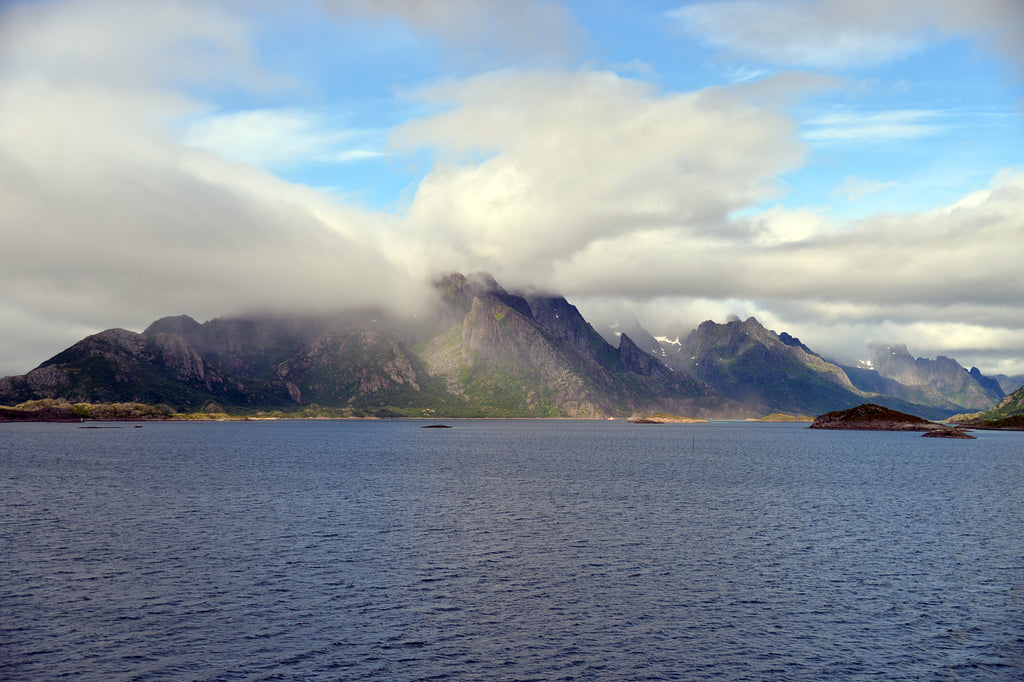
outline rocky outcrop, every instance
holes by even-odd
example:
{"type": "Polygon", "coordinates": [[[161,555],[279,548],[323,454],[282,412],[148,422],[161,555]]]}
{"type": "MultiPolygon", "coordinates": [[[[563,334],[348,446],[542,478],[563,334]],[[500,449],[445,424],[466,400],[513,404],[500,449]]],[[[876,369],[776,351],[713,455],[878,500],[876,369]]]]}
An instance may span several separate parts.
{"type": "Polygon", "coordinates": [[[816,429],[844,429],[890,431],[929,431],[941,426],[917,416],[903,413],[875,404],[866,403],[849,409],[830,412],[816,417],[809,428],[816,429]]]}
{"type": "Polygon", "coordinates": [[[903,413],[875,404],[866,403],[850,409],[831,412],[818,416],[808,428],[815,429],[832,429],[882,431],[906,431],[923,432],[934,437],[973,438],[961,429],[932,422],[917,416],[903,413]]]}
{"type": "Polygon", "coordinates": [[[925,437],[937,437],[959,439],[975,439],[976,437],[972,435],[965,430],[960,428],[950,427],[939,429],[926,432],[922,435],[925,437]]]}

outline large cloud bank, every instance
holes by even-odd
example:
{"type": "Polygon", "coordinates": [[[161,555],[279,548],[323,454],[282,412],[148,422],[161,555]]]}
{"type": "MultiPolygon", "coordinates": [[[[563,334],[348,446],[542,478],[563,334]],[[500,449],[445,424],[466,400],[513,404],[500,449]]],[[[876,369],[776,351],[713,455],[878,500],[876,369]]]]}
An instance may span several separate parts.
{"type": "Polygon", "coordinates": [[[193,149],[177,138],[176,122],[203,112],[209,106],[181,86],[222,87],[226,81],[251,89],[286,87],[281,78],[263,71],[253,58],[247,27],[216,5],[201,3],[99,1],[15,5],[4,13],[0,38],[0,218],[4,226],[0,268],[5,295],[0,314],[8,322],[0,346],[4,373],[24,372],[45,357],[26,357],[44,347],[56,351],[79,334],[111,326],[140,327],[159,316],[184,312],[202,318],[252,309],[302,310],[409,300],[413,278],[386,255],[392,218],[343,206],[314,191],[280,181],[267,172],[193,149]]]}
{"type": "MultiPolygon", "coordinates": [[[[218,116],[203,91],[279,92],[296,86],[288,76],[262,67],[249,26],[225,3],[90,1],[11,4],[0,18],[0,218],[3,230],[0,374],[21,373],[83,335],[110,326],[140,327],[159,316],[185,312],[201,319],[253,309],[298,310],[399,302],[415,305],[419,284],[438,271],[488,269],[506,284],[564,293],[603,320],[634,313],[655,333],[735,312],[799,334],[814,348],[851,360],[871,341],[907,341],[918,354],[944,353],[995,371],[1024,371],[1024,276],[1024,172],[1001,171],[988,186],[950,205],[914,214],[882,214],[852,222],[837,222],[820,209],[762,208],[784,193],[783,175],[805,162],[805,142],[784,105],[839,82],[820,75],[786,72],[750,85],[665,93],[643,81],[592,68],[507,68],[438,81],[404,94],[421,112],[389,133],[389,154],[429,154],[431,163],[400,212],[359,209],[311,188],[290,184],[259,168],[259,139],[237,138],[241,129],[271,131],[278,141],[305,131],[299,154],[327,153],[339,136],[310,128],[304,112],[258,111],[218,116]]],[[[949,31],[958,4],[950,3],[925,23],[918,3],[907,3],[894,27],[880,28],[868,2],[851,22],[872,38],[847,46],[814,42],[851,4],[823,1],[806,18],[806,39],[779,44],[756,30],[802,3],[690,5],[672,17],[725,48],[761,51],[780,63],[815,67],[865,58],[883,59],[912,47],[930,30],[949,31]]],[[[391,16],[464,49],[482,49],[471,38],[503,18],[506,61],[534,43],[565,47],[577,30],[557,4],[484,2],[460,24],[457,3],[439,3],[440,14],[422,13],[415,3],[324,2],[334,21],[391,16]],[[552,35],[527,29],[541,19],[552,35]]],[[[986,17],[1004,7],[993,0],[964,25],[976,35],[994,36],[996,50],[1016,56],[1015,45],[986,17]]],[[[297,153],[282,143],[263,145],[270,162],[297,153]]],[[[848,192],[879,188],[852,177],[848,192]]],[[[1015,4],[1003,16],[1020,17],[1015,4]]]]}

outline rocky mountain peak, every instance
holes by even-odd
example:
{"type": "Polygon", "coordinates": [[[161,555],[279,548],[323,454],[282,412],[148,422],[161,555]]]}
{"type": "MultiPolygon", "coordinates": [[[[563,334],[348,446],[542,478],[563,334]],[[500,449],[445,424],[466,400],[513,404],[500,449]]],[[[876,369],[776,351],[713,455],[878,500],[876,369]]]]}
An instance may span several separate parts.
{"type": "Polygon", "coordinates": [[[658,360],[638,347],[627,334],[621,334],[618,352],[619,367],[631,373],[647,377],[660,378],[670,376],[673,372],[658,360]]]}
{"type": "Polygon", "coordinates": [[[188,338],[200,329],[201,325],[191,317],[183,314],[183,315],[163,317],[159,319],[151,324],[145,329],[144,334],[152,334],[159,333],[176,334],[188,338]]]}

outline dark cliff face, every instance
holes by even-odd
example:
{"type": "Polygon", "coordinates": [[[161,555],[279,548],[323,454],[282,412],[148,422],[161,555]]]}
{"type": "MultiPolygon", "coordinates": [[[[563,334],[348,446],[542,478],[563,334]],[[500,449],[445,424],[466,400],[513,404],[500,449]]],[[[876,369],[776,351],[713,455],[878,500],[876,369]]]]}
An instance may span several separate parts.
{"type": "Polygon", "coordinates": [[[794,337],[787,332],[784,331],[778,334],[778,340],[785,345],[798,348],[811,355],[819,355],[811,350],[811,349],[801,342],[799,338],[794,337]]]}
{"type": "Polygon", "coordinates": [[[992,395],[1002,397],[1006,394],[999,382],[994,378],[986,376],[976,367],[972,367],[969,371],[969,375],[987,392],[992,395]]]}
{"type": "Polygon", "coordinates": [[[628,372],[646,377],[663,378],[670,376],[672,372],[660,361],[638,347],[626,334],[621,334],[618,355],[618,366],[628,372]]]}
{"type": "Polygon", "coordinates": [[[540,326],[565,341],[576,350],[593,360],[606,369],[612,369],[617,361],[617,352],[583,317],[575,306],[571,305],[562,297],[535,297],[526,298],[533,318],[540,326]]]}

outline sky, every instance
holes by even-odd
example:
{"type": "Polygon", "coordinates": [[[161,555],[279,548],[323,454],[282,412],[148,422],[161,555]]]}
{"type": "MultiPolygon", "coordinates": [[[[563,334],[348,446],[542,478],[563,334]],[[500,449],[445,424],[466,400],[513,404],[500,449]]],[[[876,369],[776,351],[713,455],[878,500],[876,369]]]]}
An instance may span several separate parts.
{"type": "Polygon", "coordinates": [[[915,356],[945,355],[990,374],[1024,374],[1024,17],[1024,2],[1013,0],[544,1],[540,0],[5,0],[0,12],[0,376],[24,373],[85,336],[114,326],[140,331],[160,316],[186,314],[200,320],[255,311],[325,311],[353,305],[392,304],[409,311],[423,304],[424,283],[444,272],[490,271],[507,289],[563,294],[597,326],[638,321],[656,336],[684,334],[704,320],[754,316],[771,329],[789,332],[826,357],[847,363],[868,357],[871,344],[905,343],[915,356]]]}

